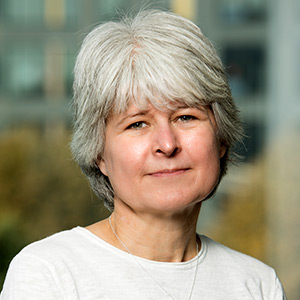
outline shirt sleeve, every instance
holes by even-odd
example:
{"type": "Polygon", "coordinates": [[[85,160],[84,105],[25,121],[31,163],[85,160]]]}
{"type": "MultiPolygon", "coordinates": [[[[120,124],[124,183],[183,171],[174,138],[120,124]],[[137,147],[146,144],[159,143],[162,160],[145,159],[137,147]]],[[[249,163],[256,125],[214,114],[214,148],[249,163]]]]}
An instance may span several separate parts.
{"type": "Polygon", "coordinates": [[[0,300],[20,300],[18,299],[27,300],[47,300],[62,299],[64,298],[59,288],[59,285],[55,278],[50,266],[40,258],[36,256],[27,253],[23,254],[21,252],[13,259],[9,267],[0,297],[0,300]]]}
{"type": "Polygon", "coordinates": [[[283,287],[279,279],[276,274],[275,283],[274,293],[275,294],[271,295],[270,299],[281,300],[287,300],[287,298],[283,287]]]}

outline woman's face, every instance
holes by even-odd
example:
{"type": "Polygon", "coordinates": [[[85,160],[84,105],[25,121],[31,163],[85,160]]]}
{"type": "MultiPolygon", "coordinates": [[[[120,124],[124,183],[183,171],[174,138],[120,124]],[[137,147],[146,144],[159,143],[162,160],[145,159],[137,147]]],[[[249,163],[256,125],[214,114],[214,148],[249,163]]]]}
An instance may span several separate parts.
{"type": "Polygon", "coordinates": [[[212,111],[207,107],[192,108],[180,105],[174,110],[160,111],[150,104],[145,111],[131,104],[125,113],[111,115],[107,123],[104,152],[99,164],[102,173],[108,176],[115,194],[115,210],[119,204],[124,204],[134,210],[152,212],[178,212],[204,199],[214,188],[218,180],[220,168],[219,163],[220,159],[224,154],[226,149],[219,145],[216,133],[216,124],[212,111]]]}

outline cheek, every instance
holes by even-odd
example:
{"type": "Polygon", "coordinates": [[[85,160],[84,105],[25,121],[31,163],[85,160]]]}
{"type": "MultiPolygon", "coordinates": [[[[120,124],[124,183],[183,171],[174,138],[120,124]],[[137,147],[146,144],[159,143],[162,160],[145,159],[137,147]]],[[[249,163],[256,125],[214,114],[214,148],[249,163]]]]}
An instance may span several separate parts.
{"type": "Polygon", "coordinates": [[[114,143],[108,143],[105,153],[108,153],[105,156],[106,167],[108,172],[108,177],[124,177],[123,180],[126,180],[126,177],[133,176],[134,174],[139,172],[143,165],[147,154],[147,148],[146,143],[141,143],[143,142],[136,143],[132,140],[123,141],[121,140],[114,143]]]}
{"type": "Polygon", "coordinates": [[[189,152],[190,156],[196,163],[206,167],[208,170],[213,169],[219,168],[220,155],[220,151],[217,139],[213,130],[207,129],[209,130],[201,130],[197,132],[193,135],[185,138],[185,144],[189,152]]]}

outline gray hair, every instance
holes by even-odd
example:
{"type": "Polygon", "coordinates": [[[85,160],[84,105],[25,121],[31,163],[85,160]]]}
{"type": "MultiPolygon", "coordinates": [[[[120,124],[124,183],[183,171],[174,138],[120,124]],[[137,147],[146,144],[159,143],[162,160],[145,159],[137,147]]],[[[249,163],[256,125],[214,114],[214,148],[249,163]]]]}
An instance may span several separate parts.
{"type": "Polygon", "coordinates": [[[71,146],[74,158],[90,181],[91,186],[97,196],[104,200],[105,206],[112,211],[114,207],[114,193],[108,178],[100,171],[97,165],[104,148],[106,121],[112,111],[119,113],[125,111],[131,100],[135,105],[142,106],[149,102],[159,109],[163,109],[175,102],[182,102],[189,106],[210,105],[213,111],[216,121],[220,143],[225,146],[227,150],[220,162],[220,181],[226,172],[228,163],[232,160],[235,154],[232,148],[235,143],[241,141],[243,135],[242,128],[237,109],[233,101],[223,65],[212,44],[194,23],[182,17],[172,13],[155,10],[141,11],[133,18],[125,17],[119,22],[109,22],[98,26],[89,33],[84,40],[77,58],[74,71],[74,107],[75,115],[73,136],[71,146]]]}

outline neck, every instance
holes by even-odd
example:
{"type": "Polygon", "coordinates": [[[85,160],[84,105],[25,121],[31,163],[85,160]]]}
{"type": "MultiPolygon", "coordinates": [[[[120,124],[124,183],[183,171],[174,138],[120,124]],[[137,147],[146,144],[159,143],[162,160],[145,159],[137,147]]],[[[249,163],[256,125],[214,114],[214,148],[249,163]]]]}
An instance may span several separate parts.
{"type": "Polygon", "coordinates": [[[164,215],[147,214],[143,213],[136,213],[131,210],[125,212],[117,206],[111,216],[111,220],[112,230],[107,231],[110,236],[109,242],[115,246],[134,255],[148,259],[157,261],[174,262],[181,262],[191,260],[197,253],[197,249],[196,226],[201,204],[197,204],[181,213],[164,215]]]}

